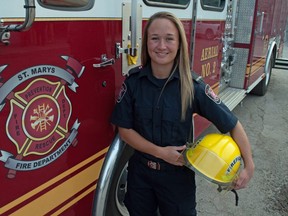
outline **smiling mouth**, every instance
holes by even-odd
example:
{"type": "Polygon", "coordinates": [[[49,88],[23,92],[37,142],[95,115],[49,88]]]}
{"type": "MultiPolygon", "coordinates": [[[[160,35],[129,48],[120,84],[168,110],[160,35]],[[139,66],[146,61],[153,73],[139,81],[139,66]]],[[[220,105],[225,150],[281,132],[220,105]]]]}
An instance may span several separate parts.
{"type": "Polygon", "coordinates": [[[169,54],[166,52],[157,52],[155,53],[159,56],[165,56],[169,54]]]}

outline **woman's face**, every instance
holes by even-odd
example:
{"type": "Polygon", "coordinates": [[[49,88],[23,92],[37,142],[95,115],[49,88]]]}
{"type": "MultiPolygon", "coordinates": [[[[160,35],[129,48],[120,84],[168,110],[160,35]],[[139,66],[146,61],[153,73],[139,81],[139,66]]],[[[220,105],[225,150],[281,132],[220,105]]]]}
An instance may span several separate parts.
{"type": "Polygon", "coordinates": [[[179,34],[177,29],[175,25],[170,20],[163,18],[158,18],[153,21],[150,25],[148,30],[147,45],[149,55],[151,59],[151,63],[153,67],[162,66],[173,66],[175,57],[176,57],[179,46],[179,34]]]}

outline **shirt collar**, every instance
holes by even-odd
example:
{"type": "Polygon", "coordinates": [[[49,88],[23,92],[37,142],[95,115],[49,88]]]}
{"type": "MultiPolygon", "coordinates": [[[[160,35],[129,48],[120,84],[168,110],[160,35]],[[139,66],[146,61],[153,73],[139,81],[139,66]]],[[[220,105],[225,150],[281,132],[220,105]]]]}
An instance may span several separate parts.
{"type": "MultiPolygon", "coordinates": [[[[152,75],[152,71],[151,64],[147,64],[147,65],[142,67],[142,69],[139,74],[138,76],[139,78],[146,77],[152,82],[154,83],[153,80],[157,79],[152,75]]],[[[172,76],[170,80],[170,81],[174,79],[179,79],[180,77],[179,71],[179,67],[177,67],[176,70],[172,76]]]]}

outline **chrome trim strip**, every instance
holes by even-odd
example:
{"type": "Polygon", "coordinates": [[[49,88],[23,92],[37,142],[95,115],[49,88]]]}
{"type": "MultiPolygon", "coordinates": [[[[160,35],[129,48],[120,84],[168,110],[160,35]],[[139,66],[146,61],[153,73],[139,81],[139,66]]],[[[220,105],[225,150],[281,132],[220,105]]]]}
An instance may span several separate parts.
{"type": "Polygon", "coordinates": [[[276,41],[274,39],[271,43],[270,41],[269,50],[267,53],[265,65],[265,67],[264,71],[267,76],[267,73],[269,73],[268,68],[269,70],[269,65],[271,57],[273,54],[273,50],[276,45],[276,41]]]}

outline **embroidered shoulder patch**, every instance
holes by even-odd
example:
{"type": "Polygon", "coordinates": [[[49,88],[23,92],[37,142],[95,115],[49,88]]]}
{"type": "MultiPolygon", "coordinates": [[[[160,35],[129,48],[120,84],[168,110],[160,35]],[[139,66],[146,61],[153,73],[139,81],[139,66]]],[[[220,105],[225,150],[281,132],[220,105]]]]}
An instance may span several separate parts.
{"type": "Polygon", "coordinates": [[[207,84],[205,88],[205,94],[213,101],[217,104],[220,104],[221,103],[221,99],[219,98],[217,94],[215,94],[211,87],[207,84]]]}
{"type": "Polygon", "coordinates": [[[122,100],[127,90],[127,87],[125,83],[123,81],[123,83],[120,90],[117,100],[117,103],[120,103],[122,100]]]}

